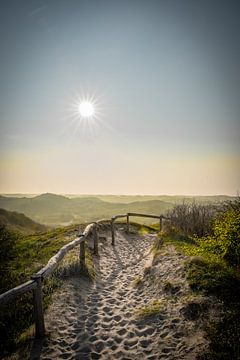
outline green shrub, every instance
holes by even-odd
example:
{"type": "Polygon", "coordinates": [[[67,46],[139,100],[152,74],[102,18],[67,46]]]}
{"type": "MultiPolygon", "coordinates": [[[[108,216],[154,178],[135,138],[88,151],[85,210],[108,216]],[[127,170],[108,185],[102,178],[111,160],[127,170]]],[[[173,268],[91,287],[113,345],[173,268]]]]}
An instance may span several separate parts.
{"type": "Polygon", "coordinates": [[[240,211],[236,210],[230,210],[225,212],[222,216],[214,221],[213,228],[213,235],[199,239],[199,247],[206,251],[217,255],[227,261],[230,265],[235,266],[240,266],[240,211]]]}
{"type": "Polygon", "coordinates": [[[188,279],[190,287],[194,290],[203,291],[208,294],[214,294],[223,300],[227,299],[228,303],[230,299],[234,301],[238,299],[239,295],[240,280],[233,269],[229,267],[222,261],[214,261],[203,259],[202,262],[198,261],[191,261],[187,264],[188,270],[188,279]]]}

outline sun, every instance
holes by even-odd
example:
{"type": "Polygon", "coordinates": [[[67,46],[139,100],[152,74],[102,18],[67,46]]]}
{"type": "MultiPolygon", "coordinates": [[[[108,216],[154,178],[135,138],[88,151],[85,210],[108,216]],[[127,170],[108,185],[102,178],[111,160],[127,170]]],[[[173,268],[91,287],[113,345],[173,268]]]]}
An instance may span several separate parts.
{"type": "Polygon", "coordinates": [[[78,110],[81,117],[88,118],[93,117],[95,113],[94,107],[93,103],[92,103],[88,101],[83,101],[79,103],[78,110]]]}
{"type": "Polygon", "coordinates": [[[66,129],[70,127],[72,132],[71,139],[76,135],[81,137],[86,140],[91,141],[93,140],[110,127],[102,116],[106,117],[106,107],[103,107],[103,95],[100,96],[95,94],[96,93],[91,94],[82,91],[81,93],[77,93],[73,94],[67,103],[66,109],[65,124],[66,128],[63,132],[64,134],[67,133],[66,129]]]}

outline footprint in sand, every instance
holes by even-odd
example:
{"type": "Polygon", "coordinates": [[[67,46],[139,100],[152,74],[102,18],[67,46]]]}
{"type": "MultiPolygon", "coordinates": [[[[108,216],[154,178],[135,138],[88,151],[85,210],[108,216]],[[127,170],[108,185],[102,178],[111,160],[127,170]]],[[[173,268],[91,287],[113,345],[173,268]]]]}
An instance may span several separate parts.
{"type": "Polygon", "coordinates": [[[48,341],[39,351],[38,360],[57,359],[89,360],[94,359],[110,360],[119,359],[132,360],[149,359],[166,359],[170,360],[184,359],[184,354],[193,360],[197,357],[195,349],[198,345],[200,350],[207,346],[202,337],[198,337],[199,342],[193,346],[193,342],[189,341],[190,330],[192,330],[191,323],[186,321],[180,311],[182,307],[181,300],[189,291],[184,272],[184,256],[177,253],[174,247],[168,246],[165,253],[170,255],[160,257],[153,265],[154,271],[148,276],[143,274],[145,265],[149,258],[149,251],[157,235],[148,235],[140,236],[135,233],[126,234],[123,230],[116,232],[116,247],[111,247],[111,232],[106,228],[105,233],[102,228],[99,247],[101,255],[95,260],[98,271],[94,283],[82,278],[72,277],[67,280],[58,293],[54,295],[53,303],[46,315],[46,323],[48,331],[51,335],[48,341]],[[164,304],[164,310],[153,317],[140,319],[136,318],[135,310],[148,304],[157,299],[164,304]],[[175,298],[163,289],[166,282],[173,283],[181,290],[175,298]],[[145,281],[139,285],[134,285],[135,278],[141,278],[145,281]],[[157,274],[154,281],[151,274],[157,274]]]}

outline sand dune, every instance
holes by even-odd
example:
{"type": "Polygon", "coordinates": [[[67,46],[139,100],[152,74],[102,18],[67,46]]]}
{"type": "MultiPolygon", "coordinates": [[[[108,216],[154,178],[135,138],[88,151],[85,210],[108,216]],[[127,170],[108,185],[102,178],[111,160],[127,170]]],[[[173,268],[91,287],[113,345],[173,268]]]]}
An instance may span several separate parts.
{"type": "Polygon", "coordinates": [[[73,277],[69,278],[54,296],[53,304],[48,310],[46,316],[46,323],[50,336],[43,341],[34,342],[29,359],[42,359],[46,360],[59,359],[73,359],[77,360],[94,359],[183,359],[197,359],[197,354],[204,351],[208,345],[202,329],[202,318],[206,318],[206,311],[203,317],[197,312],[191,311],[191,304],[203,304],[208,301],[208,314],[212,304],[211,299],[204,299],[200,296],[193,299],[185,277],[184,266],[185,257],[177,252],[173,246],[165,245],[161,251],[161,255],[153,261],[150,249],[156,235],[149,234],[142,236],[135,234],[126,235],[124,229],[119,228],[117,232],[116,247],[111,246],[110,233],[105,233],[106,238],[101,237],[100,256],[95,261],[97,274],[95,282],[91,282],[85,278],[73,277]],[[157,300],[160,305],[160,311],[153,315],[139,317],[138,311],[157,300]]]}

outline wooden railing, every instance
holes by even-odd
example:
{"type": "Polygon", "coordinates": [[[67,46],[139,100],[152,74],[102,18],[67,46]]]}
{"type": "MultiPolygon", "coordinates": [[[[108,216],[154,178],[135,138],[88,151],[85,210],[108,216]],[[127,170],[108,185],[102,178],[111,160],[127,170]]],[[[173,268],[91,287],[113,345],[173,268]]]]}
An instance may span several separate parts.
{"type": "Polygon", "coordinates": [[[112,245],[116,244],[115,243],[115,230],[114,223],[117,219],[126,217],[127,221],[127,232],[129,232],[130,216],[137,217],[145,217],[150,218],[159,219],[159,230],[161,231],[163,227],[163,220],[170,220],[170,219],[162,215],[156,215],[137,213],[126,213],[128,214],[118,215],[117,215],[111,218],[111,225],[112,241],[112,245]]]}
{"type": "MultiPolygon", "coordinates": [[[[42,287],[44,279],[45,279],[51,275],[59,263],[67,253],[78,245],[80,245],[80,252],[79,256],[80,268],[83,272],[86,268],[85,259],[85,247],[87,239],[91,234],[93,237],[93,250],[95,255],[98,255],[98,228],[104,222],[109,224],[109,220],[101,220],[87,225],[83,233],[78,235],[78,237],[64,246],[48,261],[47,265],[32,276],[30,280],[0,295],[0,306],[5,304],[23,294],[33,290],[33,298],[35,318],[35,337],[41,337],[45,336],[45,330],[42,295],[42,287]]],[[[131,213],[121,215],[117,215],[111,218],[110,222],[112,239],[112,245],[115,245],[115,229],[114,222],[118,219],[127,217],[127,232],[129,232],[129,227],[130,223],[129,220],[130,216],[139,217],[145,217],[159,219],[160,223],[160,232],[162,229],[163,219],[168,219],[162,215],[159,216],[155,215],[131,213]]]]}
{"type": "Polygon", "coordinates": [[[82,234],[81,234],[74,240],[64,246],[48,261],[47,265],[40,270],[32,276],[30,280],[0,295],[0,305],[6,304],[10,301],[15,299],[21,295],[30,291],[33,290],[33,298],[35,318],[35,337],[43,337],[45,334],[45,330],[43,310],[42,293],[42,286],[43,280],[50,276],[53,272],[59,263],[67,253],[78,245],[80,245],[80,252],[79,256],[80,262],[80,268],[82,271],[85,270],[85,243],[89,235],[93,233],[94,247],[94,252],[97,256],[98,252],[98,234],[97,230],[98,224],[97,222],[91,224],[87,226],[82,234]]]}

